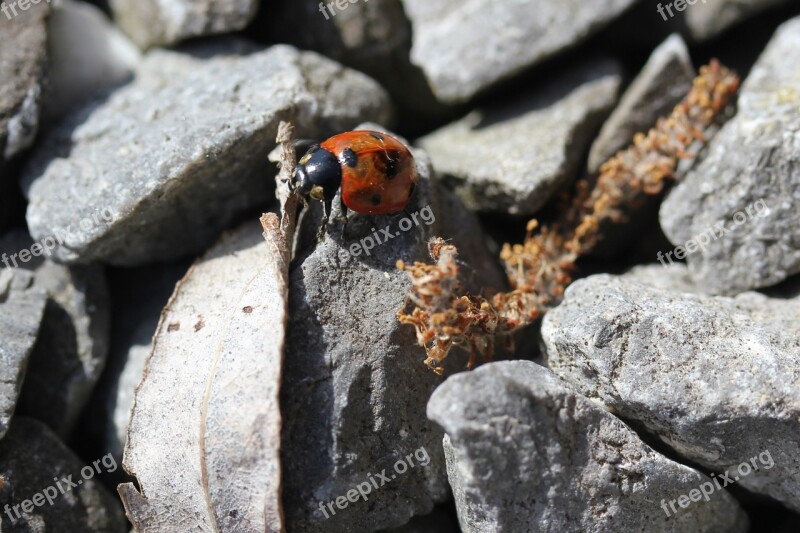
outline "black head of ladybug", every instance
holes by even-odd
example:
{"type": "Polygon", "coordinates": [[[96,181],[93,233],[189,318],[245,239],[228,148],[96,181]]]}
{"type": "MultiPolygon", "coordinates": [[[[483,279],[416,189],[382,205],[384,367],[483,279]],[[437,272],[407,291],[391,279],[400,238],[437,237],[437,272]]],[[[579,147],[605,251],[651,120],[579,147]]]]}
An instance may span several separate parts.
{"type": "Polygon", "coordinates": [[[342,182],[342,170],[340,164],[332,153],[313,144],[298,162],[294,174],[294,178],[301,193],[317,200],[330,201],[335,195],[342,182]]]}

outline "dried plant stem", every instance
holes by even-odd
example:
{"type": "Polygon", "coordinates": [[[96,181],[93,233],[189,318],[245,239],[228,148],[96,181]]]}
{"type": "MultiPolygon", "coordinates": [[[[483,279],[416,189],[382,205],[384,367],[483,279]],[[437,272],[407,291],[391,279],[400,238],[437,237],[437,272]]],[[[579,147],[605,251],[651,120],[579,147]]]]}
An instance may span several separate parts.
{"type": "Polygon", "coordinates": [[[677,179],[679,161],[696,156],[688,150],[695,145],[701,147],[715,131],[721,113],[738,89],[738,77],[714,60],[710,65],[702,68],[689,93],[667,118],[663,118],[646,134],[637,134],[629,148],[618,153],[603,165],[596,180],[583,180],[578,183],[576,194],[556,222],[542,229],[535,218],[528,223],[526,240],[521,244],[505,245],[501,254],[512,288],[510,292],[496,294],[491,300],[467,294],[459,280],[456,248],[440,239],[431,241],[430,252],[436,264],[416,263],[409,265],[399,262],[398,267],[408,273],[412,281],[412,289],[404,309],[398,312],[399,321],[415,326],[419,344],[427,350],[425,363],[438,373],[443,371],[441,364],[453,346],[460,346],[471,352],[468,367],[472,368],[478,356],[491,361],[497,339],[508,340],[511,332],[531,322],[560,302],[566,288],[571,283],[576,260],[594,247],[601,237],[601,222],[622,222],[625,208],[634,205],[643,195],[660,193],[667,179],[677,179]]]}

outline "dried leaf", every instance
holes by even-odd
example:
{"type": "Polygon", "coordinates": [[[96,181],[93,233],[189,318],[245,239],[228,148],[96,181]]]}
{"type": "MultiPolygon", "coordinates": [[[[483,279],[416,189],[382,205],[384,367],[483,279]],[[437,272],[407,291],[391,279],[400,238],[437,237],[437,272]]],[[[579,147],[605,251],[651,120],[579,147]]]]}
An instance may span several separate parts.
{"type": "Polygon", "coordinates": [[[129,517],[138,531],[283,531],[283,520],[280,496],[280,434],[281,422],[278,396],[285,336],[288,264],[287,236],[281,232],[275,214],[263,216],[264,241],[254,225],[248,225],[229,235],[199,260],[179,283],[162,316],[141,384],[138,388],[125,451],[124,467],[139,480],[141,493],[130,483],[118,487],[129,517]]]}

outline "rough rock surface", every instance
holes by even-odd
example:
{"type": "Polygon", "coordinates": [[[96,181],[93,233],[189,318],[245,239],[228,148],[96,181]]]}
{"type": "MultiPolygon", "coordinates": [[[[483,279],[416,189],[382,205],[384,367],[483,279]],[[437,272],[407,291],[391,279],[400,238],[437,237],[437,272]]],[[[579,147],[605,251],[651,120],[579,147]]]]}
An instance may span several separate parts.
{"type": "Polygon", "coordinates": [[[117,27],[113,26],[100,9],[88,3],[69,0],[61,0],[54,8],[48,20],[48,82],[43,101],[43,121],[53,122],[75,110],[105,90],[130,80],[136,65],[141,60],[141,53],[117,27]]]}
{"type": "MultiPolygon", "coordinates": [[[[288,530],[298,532],[330,532],[371,531],[403,525],[413,516],[431,512],[435,503],[447,500],[448,494],[440,431],[425,416],[425,403],[441,379],[423,364],[424,353],[416,344],[413,329],[398,323],[396,315],[410,286],[407,275],[395,269],[396,260],[421,260],[428,257],[425,241],[432,235],[450,235],[460,247],[461,258],[481,274],[474,282],[499,287],[503,276],[481,241],[479,223],[461,204],[430,181],[431,166],[424,152],[414,151],[421,180],[406,210],[420,222],[401,232],[406,214],[365,217],[352,214],[344,229],[340,222],[329,226],[323,241],[313,247],[318,224],[309,217],[304,224],[304,244],[290,273],[290,313],[284,374],[281,390],[281,408],[284,418],[282,452],[284,500],[288,530]],[[424,459],[401,473],[394,470],[397,462],[415,453],[424,459]],[[364,499],[354,491],[373,477],[378,485],[364,499]],[[373,234],[383,235],[380,243],[366,251],[373,234]],[[383,229],[394,236],[387,243],[383,229]],[[376,476],[379,472],[389,477],[388,482],[376,476]],[[356,497],[347,502],[349,491],[356,497]]],[[[336,199],[332,219],[339,213],[336,199]]]]}
{"type": "Polygon", "coordinates": [[[21,268],[34,273],[33,287],[47,293],[47,301],[34,349],[30,355],[24,385],[21,391],[17,413],[37,419],[45,423],[63,439],[68,437],[87,401],[104,367],[108,351],[110,331],[110,302],[103,269],[100,265],[68,267],[45,259],[49,251],[39,243],[34,244],[24,231],[12,231],[0,237],[0,252],[6,253],[21,268]],[[20,253],[23,249],[39,255],[27,254],[25,263],[21,261],[20,253]]]}
{"type": "Polygon", "coordinates": [[[412,24],[413,45],[411,51],[411,62],[422,68],[435,95],[444,102],[455,103],[468,100],[479,92],[504,79],[577,43],[603,26],[633,4],[635,0],[598,0],[591,2],[572,0],[553,2],[549,0],[528,0],[520,2],[486,2],[482,0],[453,0],[434,2],[427,0],[402,0],[406,13],[412,24]]]}
{"type": "Polygon", "coordinates": [[[624,93],[618,105],[604,124],[591,149],[588,164],[590,173],[595,173],[606,160],[630,144],[635,134],[639,132],[645,133],[654,126],[659,117],[668,116],[676,104],[684,97],[691,87],[695,71],[685,43],[679,35],[674,34],[655,49],[645,66],[624,93]]]}
{"type": "Polygon", "coordinates": [[[41,323],[47,298],[46,292],[39,288],[34,287],[34,274],[28,271],[3,267],[0,271],[0,329],[3,337],[0,346],[0,440],[6,432],[17,403],[30,355],[33,349],[41,323]]]}
{"type": "Polygon", "coordinates": [[[382,119],[389,113],[388,96],[373,80],[316,55],[280,45],[248,53],[244,43],[227,42],[198,46],[184,52],[154,50],[142,61],[135,82],[115,92],[107,101],[76,114],[48,136],[25,171],[24,184],[30,200],[27,213],[28,225],[35,239],[64,234],[64,244],[55,251],[59,260],[70,262],[103,261],[119,265],[131,265],[175,258],[202,250],[242,212],[270,201],[274,188],[270,179],[275,167],[266,161],[281,119],[294,120],[299,138],[324,138],[326,134],[350,129],[365,118],[382,119]],[[97,219],[100,208],[111,211],[111,221],[97,219]]]}
{"type": "Polygon", "coordinates": [[[444,116],[444,106],[435,99],[421,70],[411,64],[409,56],[411,45],[411,27],[406,17],[401,0],[373,0],[342,3],[342,10],[335,5],[321,8],[318,0],[293,0],[270,7],[266,23],[268,32],[276,41],[289,43],[305,50],[313,50],[373,77],[391,94],[395,102],[422,115],[421,119],[436,121],[439,116],[444,116]]]}
{"type": "Polygon", "coordinates": [[[118,502],[100,482],[98,475],[118,469],[118,464],[105,457],[97,457],[97,467],[83,461],[62,443],[55,434],[40,422],[22,417],[16,417],[6,437],[0,441],[0,473],[4,481],[0,489],[0,506],[6,509],[0,516],[0,529],[4,532],[62,531],[120,533],[127,531],[128,526],[118,502]],[[16,516],[15,506],[20,512],[20,517],[16,516]]]}
{"type": "Polygon", "coordinates": [[[791,0],[705,0],[687,8],[685,14],[686,25],[692,37],[698,40],[705,40],[713,38],[735,24],[744,20],[767,9],[778,5],[791,3],[791,0]]]}
{"type": "Polygon", "coordinates": [[[28,372],[20,399],[19,412],[34,417],[46,423],[63,438],[69,434],[86,404],[105,364],[110,334],[110,303],[102,266],[67,267],[48,261],[35,270],[35,286],[47,291],[49,298],[35,348],[30,357],[28,372]]]}
{"type": "Polygon", "coordinates": [[[621,79],[617,63],[601,62],[574,69],[522,99],[482,111],[475,111],[464,118],[421,139],[420,144],[429,152],[436,170],[470,209],[531,215],[546,203],[556,191],[575,178],[592,137],[603,118],[615,103],[621,79]]]}
{"type": "Polygon", "coordinates": [[[724,471],[735,473],[741,464],[766,453],[774,462],[774,466],[765,466],[744,476],[735,482],[754,492],[768,495],[794,510],[800,510],[800,415],[800,298],[778,299],[751,292],[733,298],[700,295],[651,287],[636,281],[601,274],[577,282],[568,288],[564,302],[546,315],[541,329],[550,368],[586,396],[598,399],[623,418],[640,422],[683,456],[720,473],[724,471]]]}
{"type": "Polygon", "coordinates": [[[32,6],[26,11],[20,11],[8,21],[5,15],[0,15],[0,61],[0,140],[0,160],[9,159],[28,147],[33,141],[38,129],[40,100],[45,72],[47,45],[46,20],[49,13],[49,5],[43,2],[32,6]]]}
{"type": "Polygon", "coordinates": [[[354,4],[347,2],[340,10],[335,3],[330,7],[320,7],[317,0],[297,0],[278,6],[270,13],[269,30],[305,49],[313,48],[338,61],[349,59],[357,62],[383,59],[394,54],[410,42],[410,32],[400,0],[370,0],[354,4]]]}
{"type": "Polygon", "coordinates": [[[173,44],[189,38],[230,32],[244,28],[254,15],[258,7],[258,0],[154,0],[145,2],[138,0],[111,0],[110,4],[116,23],[126,31],[141,48],[173,44]]]}
{"type": "Polygon", "coordinates": [[[693,278],[710,291],[717,293],[734,293],[777,283],[800,270],[800,156],[800,81],[796,73],[800,67],[800,18],[796,18],[780,28],[744,83],[738,100],[738,112],[713,139],[706,158],[675,187],[662,205],[660,215],[662,229],[673,244],[689,246],[688,241],[701,239],[708,241],[704,249],[694,248],[686,259],[693,278]]]}
{"type": "Polygon", "coordinates": [[[462,532],[578,531],[746,531],[747,518],[733,498],[725,492],[715,494],[713,499],[666,515],[659,503],[662,499],[688,492],[710,478],[691,468],[674,462],[650,448],[624,423],[588,399],[568,389],[550,370],[528,361],[490,363],[474,371],[453,376],[435,391],[428,405],[428,415],[442,426],[447,434],[444,440],[450,484],[454,491],[462,532]]]}

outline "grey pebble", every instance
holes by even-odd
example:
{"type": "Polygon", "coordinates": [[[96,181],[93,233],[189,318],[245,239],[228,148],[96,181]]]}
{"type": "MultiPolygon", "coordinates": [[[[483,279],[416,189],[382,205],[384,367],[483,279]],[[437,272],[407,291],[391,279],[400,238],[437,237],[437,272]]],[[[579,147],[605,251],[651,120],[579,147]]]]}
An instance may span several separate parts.
{"type": "Polygon", "coordinates": [[[43,99],[43,122],[51,126],[65,116],[81,107],[105,91],[129,81],[137,64],[141,59],[140,51],[106,16],[99,8],[89,3],[70,0],[62,0],[53,6],[51,15],[48,20],[48,80],[43,99]]]}
{"type": "Polygon", "coordinates": [[[618,277],[602,274],[578,281],[567,289],[564,302],[545,316],[541,332],[550,368],[586,396],[596,399],[619,416],[640,423],[685,458],[719,473],[736,469],[755,458],[761,467],[740,478],[738,484],[750,491],[770,496],[795,511],[800,510],[800,425],[800,335],[800,299],[781,299],[750,292],[731,298],[657,288],[628,277],[618,277]]]}
{"type": "Polygon", "coordinates": [[[0,397],[0,439],[5,434],[16,407],[30,356],[36,340],[47,300],[47,293],[40,288],[34,286],[34,274],[30,271],[3,267],[0,271],[0,330],[3,336],[3,341],[0,345],[0,397]]]}
{"type": "MultiPolygon", "coordinates": [[[[476,282],[495,286],[503,279],[482,241],[478,221],[455,200],[440,190],[432,179],[430,163],[425,153],[417,149],[415,156],[421,180],[406,210],[421,222],[405,231],[398,230],[405,214],[369,217],[353,215],[343,230],[340,224],[329,226],[324,240],[311,249],[302,247],[290,276],[290,312],[281,405],[284,420],[282,454],[284,493],[287,528],[297,532],[325,531],[330,532],[371,531],[401,526],[414,516],[429,513],[436,504],[449,498],[439,429],[425,417],[425,404],[441,379],[423,364],[424,351],[416,345],[413,328],[399,324],[396,315],[410,286],[408,276],[395,268],[396,260],[422,260],[428,256],[426,242],[431,235],[446,234],[462,245],[461,260],[476,267],[476,282]],[[377,481],[366,501],[361,497],[342,509],[334,502],[373,478],[377,481]],[[384,228],[400,235],[373,247],[367,256],[361,240],[384,228]],[[412,454],[415,466],[397,474],[394,466],[412,454]],[[391,480],[384,482],[376,474],[384,472],[391,480]]],[[[305,219],[306,245],[312,243],[318,227],[313,218],[305,219]]],[[[337,217],[339,203],[335,200],[332,218],[337,217]]]]}
{"type": "Polygon", "coordinates": [[[475,210],[527,215],[535,213],[558,191],[578,177],[582,160],[597,128],[615,103],[621,81],[620,68],[614,61],[600,61],[572,69],[521,98],[483,110],[475,110],[464,118],[422,138],[418,143],[430,153],[435,168],[449,188],[455,191],[470,209],[475,210]]]}
{"type": "Polygon", "coordinates": [[[243,29],[254,16],[259,4],[259,0],[179,0],[157,1],[111,0],[110,5],[116,22],[142,49],[160,45],[170,45],[189,38],[207,36],[243,29]]]}
{"type": "MultiPolygon", "coordinates": [[[[47,31],[46,22],[50,9],[48,4],[41,3],[26,11],[18,11],[16,16],[0,15],[0,67],[0,157],[0,167],[3,159],[7,160],[17,155],[32,144],[38,129],[42,90],[46,74],[47,50],[47,31]]],[[[0,180],[5,178],[0,174],[0,180]]]]}
{"type": "Polygon", "coordinates": [[[0,522],[1,531],[28,532],[60,531],[96,533],[120,533],[128,531],[128,525],[118,501],[101,483],[99,475],[119,469],[120,465],[106,456],[93,458],[87,462],[80,458],[71,450],[46,426],[39,421],[17,416],[5,438],[0,441],[0,474],[4,479],[4,486],[0,492],[0,507],[4,508],[0,522]],[[24,512],[25,507],[33,508],[30,512],[24,512]]]}
{"type": "Polygon", "coordinates": [[[525,69],[575,45],[603,27],[633,4],[636,0],[596,0],[592,2],[569,0],[555,2],[548,0],[529,0],[518,2],[486,2],[482,0],[451,0],[435,2],[428,0],[403,0],[403,5],[412,26],[411,62],[422,69],[434,94],[445,103],[458,103],[467,101],[477,94],[525,69]]]}
{"type": "Polygon", "coordinates": [[[617,106],[603,125],[591,148],[588,165],[590,173],[595,173],[606,160],[628,146],[636,133],[646,133],[655,125],[658,118],[668,116],[675,105],[681,101],[691,87],[695,72],[686,44],[680,36],[676,34],[671,36],[655,49],[641,71],[626,90],[617,106]]]}
{"type": "Polygon", "coordinates": [[[549,370],[529,361],[488,363],[474,371],[453,376],[435,391],[428,405],[428,415],[447,431],[444,441],[449,480],[455,496],[461,527],[463,532],[514,533],[525,531],[675,531],[747,531],[747,517],[734,499],[724,491],[715,492],[712,499],[683,508],[663,510],[661,501],[693,490],[710,479],[694,469],[668,459],[645,444],[634,431],[590,399],[571,390],[549,370]]]}
{"type": "Polygon", "coordinates": [[[684,246],[690,252],[686,258],[692,278],[710,291],[721,294],[733,294],[750,289],[773,285],[800,271],[800,144],[796,133],[800,126],[800,79],[795,75],[800,66],[800,18],[795,18],[781,26],[745,81],[738,99],[738,112],[711,141],[707,155],[671,192],[661,206],[660,220],[663,231],[675,246],[684,246]]]}

